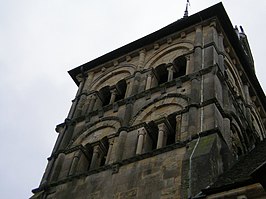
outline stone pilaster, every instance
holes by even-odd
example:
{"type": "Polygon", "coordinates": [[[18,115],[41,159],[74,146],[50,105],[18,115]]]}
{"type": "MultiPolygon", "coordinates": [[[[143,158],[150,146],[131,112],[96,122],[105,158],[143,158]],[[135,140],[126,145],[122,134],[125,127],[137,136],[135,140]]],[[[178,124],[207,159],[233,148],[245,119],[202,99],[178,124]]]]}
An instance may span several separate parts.
{"type": "Polygon", "coordinates": [[[196,29],[194,44],[194,65],[193,69],[190,70],[193,72],[199,71],[202,67],[202,41],[203,39],[202,26],[197,26],[196,29]]]}
{"type": "Polygon", "coordinates": [[[69,174],[70,176],[75,174],[77,169],[78,163],[81,155],[81,151],[79,150],[80,151],[76,151],[73,158],[69,172],[69,174]]]}
{"type": "Polygon", "coordinates": [[[127,136],[127,131],[124,130],[120,132],[118,139],[116,150],[116,154],[115,161],[120,161],[122,160],[124,148],[127,136]]]}
{"type": "Polygon", "coordinates": [[[214,65],[218,63],[218,54],[216,48],[217,50],[218,44],[218,34],[216,28],[216,22],[214,21],[212,22],[211,22],[207,30],[207,34],[205,34],[204,41],[204,68],[207,68],[214,65]]]}
{"type": "Polygon", "coordinates": [[[219,52],[218,63],[220,69],[223,74],[224,74],[225,70],[224,63],[224,52],[225,54],[224,44],[223,39],[224,41],[224,37],[222,33],[220,33],[218,39],[219,52]]]}

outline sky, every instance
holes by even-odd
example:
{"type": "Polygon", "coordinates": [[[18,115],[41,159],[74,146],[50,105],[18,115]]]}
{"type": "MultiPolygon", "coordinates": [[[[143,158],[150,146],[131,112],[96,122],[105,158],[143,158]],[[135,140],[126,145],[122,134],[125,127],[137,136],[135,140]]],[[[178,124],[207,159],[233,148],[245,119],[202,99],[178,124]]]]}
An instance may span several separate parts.
{"type": "MultiPolygon", "coordinates": [[[[56,125],[62,123],[66,117],[78,88],[68,74],[67,71],[157,30],[183,17],[186,0],[108,0],[102,1],[74,0],[0,0],[0,90],[1,94],[0,101],[0,133],[1,137],[0,152],[0,197],[7,199],[28,198],[32,195],[31,190],[38,187],[57,136],[55,129],[56,125]]],[[[266,0],[253,1],[247,0],[224,0],[223,3],[233,25],[242,25],[248,37],[255,62],[256,72],[262,87],[266,90],[266,80],[264,62],[266,39],[265,35],[266,31],[266,0]]],[[[219,2],[215,0],[190,0],[189,15],[193,14],[219,2]]]]}

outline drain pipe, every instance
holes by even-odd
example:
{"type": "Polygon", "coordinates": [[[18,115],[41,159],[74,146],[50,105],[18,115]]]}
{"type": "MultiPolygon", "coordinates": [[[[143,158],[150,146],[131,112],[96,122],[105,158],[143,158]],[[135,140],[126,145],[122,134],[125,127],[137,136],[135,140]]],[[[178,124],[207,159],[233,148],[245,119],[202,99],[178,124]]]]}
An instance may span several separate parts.
{"type": "MultiPolygon", "coordinates": [[[[198,131],[197,135],[198,135],[197,141],[189,158],[189,183],[188,198],[192,198],[192,159],[194,155],[196,149],[200,141],[200,134],[198,131]]],[[[203,75],[201,76],[200,97],[200,105],[202,105],[203,101],[203,96],[204,82],[203,75]]],[[[203,107],[201,107],[200,110],[200,132],[204,131],[203,130],[203,120],[204,116],[203,107]]],[[[202,51],[202,60],[201,69],[205,68],[204,67],[204,48],[202,51]]],[[[203,47],[204,45],[204,36],[202,39],[203,47]]]]}

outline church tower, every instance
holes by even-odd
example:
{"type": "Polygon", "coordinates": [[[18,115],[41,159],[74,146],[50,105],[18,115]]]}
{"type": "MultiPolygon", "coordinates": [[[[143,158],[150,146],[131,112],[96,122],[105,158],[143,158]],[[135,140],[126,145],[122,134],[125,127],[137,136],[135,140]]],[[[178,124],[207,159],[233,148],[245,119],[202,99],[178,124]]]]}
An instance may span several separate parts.
{"type": "MultiPolygon", "coordinates": [[[[32,198],[47,199],[85,199],[163,199],[208,198],[212,194],[209,188],[225,173],[231,169],[264,142],[265,137],[266,99],[256,77],[253,60],[246,35],[241,27],[239,31],[233,27],[221,3],[219,3],[191,16],[185,17],[153,33],[73,69],[68,72],[78,87],[78,90],[68,115],[64,122],[56,127],[58,137],[39,187],[34,190],[32,198]]],[[[257,194],[263,193],[262,185],[257,185],[257,194]]],[[[258,166],[266,159],[265,155],[259,158],[258,166]]],[[[259,181],[252,180],[253,185],[259,181]]]]}

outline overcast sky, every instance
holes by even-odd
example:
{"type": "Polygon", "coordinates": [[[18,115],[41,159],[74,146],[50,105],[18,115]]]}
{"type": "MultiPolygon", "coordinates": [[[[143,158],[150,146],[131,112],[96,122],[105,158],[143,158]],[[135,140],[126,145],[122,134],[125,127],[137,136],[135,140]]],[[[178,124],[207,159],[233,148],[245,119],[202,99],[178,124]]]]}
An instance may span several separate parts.
{"type": "MultiPolygon", "coordinates": [[[[56,125],[62,123],[66,117],[77,89],[75,84],[67,73],[67,71],[159,29],[175,21],[183,16],[186,0],[113,0],[99,1],[77,0],[0,0],[0,77],[1,81],[0,88],[1,93],[0,104],[0,130],[1,136],[0,153],[0,197],[7,199],[27,198],[31,196],[31,189],[37,188],[46,166],[47,162],[46,158],[49,157],[57,136],[54,130],[56,125]]],[[[223,3],[233,24],[243,26],[248,37],[255,61],[257,74],[263,88],[266,89],[265,49],[266,39],[266,0],[253,1],[249,0],[224,0],[223,3]]],[[[192,14],[220,2],[215,0],[191,0],[191,6],[188,14],[192,14]]]]}

